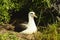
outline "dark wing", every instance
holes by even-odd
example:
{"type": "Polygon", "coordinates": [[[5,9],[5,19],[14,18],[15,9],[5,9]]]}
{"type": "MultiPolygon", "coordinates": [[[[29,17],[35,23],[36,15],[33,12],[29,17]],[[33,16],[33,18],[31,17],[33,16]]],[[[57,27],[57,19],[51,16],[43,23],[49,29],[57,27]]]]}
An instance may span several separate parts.
{"type": "Polygon", "coordinates": [[[21,23],[25,23],[26,25],[27,21],[16,19],[17,20],[13,21],[12,25],[14,25],[15,26],[14,31],[19,32],[20,32],[26,29],[28,27],[23,26],[25,25],[20,25],[21,23]]]}
{"type": "Polygon", "coordinates": [[[14,30],[14,31],[19,32],[23,31],[28,28],[23,25],[17,24],[16,23],[14,30]]]}

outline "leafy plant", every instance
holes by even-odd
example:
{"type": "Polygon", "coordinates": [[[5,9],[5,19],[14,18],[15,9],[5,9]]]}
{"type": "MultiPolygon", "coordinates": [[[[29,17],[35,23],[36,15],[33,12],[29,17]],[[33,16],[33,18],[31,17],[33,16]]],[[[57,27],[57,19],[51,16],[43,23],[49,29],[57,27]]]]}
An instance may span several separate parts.
{"type": "Polygon", "coordinates": [[[18,37],[17,39],[16,34],[8,33],[9,32],[2,34],[0,34],[0,40],[18,40],[18,37]],[[2,37],[2,35],[3,35],[3,36],[2,37]]]}
{"type": "Polygon", "coordinates": [[[50,40],[57,40],[58,38],[57,28],[57,24],[51,24],[53,25],[49,25],[49,26],[43,33],[43,39],[50,40]]]}
{"type": "Polygon", "coordinates": [[[10,18],[10,14],[9,14],[8,10],[14,7],[14,4],[10,1],[12,0],[0,0],[0,24],[1,22],[5,23],[9,22],[10,18]]]}

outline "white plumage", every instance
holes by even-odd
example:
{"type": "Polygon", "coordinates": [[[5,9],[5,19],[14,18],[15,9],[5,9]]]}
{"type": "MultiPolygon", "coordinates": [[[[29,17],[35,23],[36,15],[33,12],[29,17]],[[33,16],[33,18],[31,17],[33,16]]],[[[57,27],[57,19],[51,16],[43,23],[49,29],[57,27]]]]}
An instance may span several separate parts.
{"type": "Polygon", "coordinates": [[[27,29],[19,33],[27,34],[31,34],[37,32],[37,28],[34,20],[34,17],[38,17],[35,15],[35,12],[29,12],[28,17],[28,21],[29,19],[28,24],[20,24],[26,26],[27,28],[27,29]]]}

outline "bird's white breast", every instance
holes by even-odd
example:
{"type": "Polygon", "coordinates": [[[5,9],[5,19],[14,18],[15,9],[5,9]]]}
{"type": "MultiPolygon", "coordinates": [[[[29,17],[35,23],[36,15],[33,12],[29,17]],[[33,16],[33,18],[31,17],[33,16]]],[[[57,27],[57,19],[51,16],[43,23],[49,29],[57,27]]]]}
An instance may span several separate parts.
{"type": "Polygon", "coordinates": [[[26,30],[22,31],[21,33],[27,34],[31,34],[36,32],[37,30],[37,26],[36,28],[35,24],[30,24],[26,25],[28,26],[26,30]]]}

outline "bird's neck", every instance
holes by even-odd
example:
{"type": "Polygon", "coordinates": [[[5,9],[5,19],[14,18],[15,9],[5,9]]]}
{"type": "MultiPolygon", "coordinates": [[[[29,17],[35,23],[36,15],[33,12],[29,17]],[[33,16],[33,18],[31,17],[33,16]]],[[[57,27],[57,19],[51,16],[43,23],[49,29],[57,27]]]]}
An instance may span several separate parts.
{"type": "Polygon", "coordinates": [[[34,18],[29,15],[29,22],[27,23],[34,25],[35,25],[34,18]]]}

